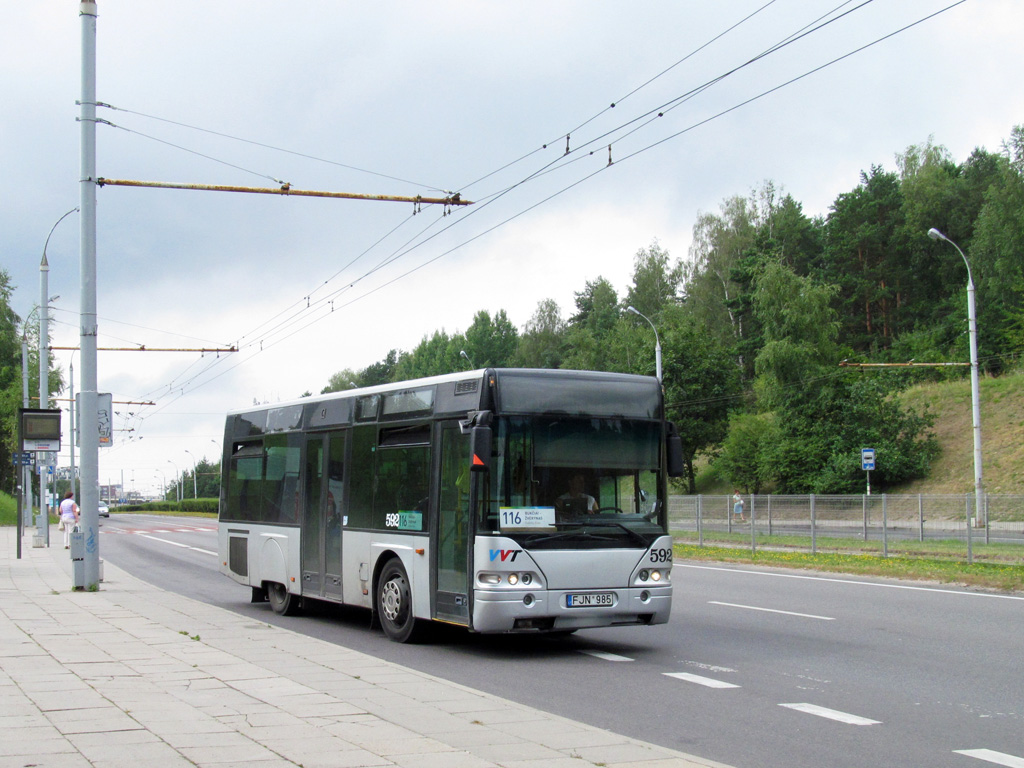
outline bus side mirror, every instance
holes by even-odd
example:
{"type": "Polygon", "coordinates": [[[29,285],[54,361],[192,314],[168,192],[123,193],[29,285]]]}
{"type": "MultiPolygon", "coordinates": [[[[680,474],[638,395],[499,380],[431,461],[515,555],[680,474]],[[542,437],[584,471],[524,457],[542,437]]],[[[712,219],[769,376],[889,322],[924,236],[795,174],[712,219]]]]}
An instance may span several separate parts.
{"type": "Polygon", "coordinates": [[[669,429],[666,438],[666,446],[667,474],[671,477],[682,477],[685,473],[685,468],[683,458],[682,440],[673,423],[668,424],[669,429]]]}
{"type": "Polygon", "coordinates": [[[471,428],[470,438],[471,458],[471,470],[481,472],[490,470],[492,439],[492,431],[490,427],[477,425],[471,428]]]}

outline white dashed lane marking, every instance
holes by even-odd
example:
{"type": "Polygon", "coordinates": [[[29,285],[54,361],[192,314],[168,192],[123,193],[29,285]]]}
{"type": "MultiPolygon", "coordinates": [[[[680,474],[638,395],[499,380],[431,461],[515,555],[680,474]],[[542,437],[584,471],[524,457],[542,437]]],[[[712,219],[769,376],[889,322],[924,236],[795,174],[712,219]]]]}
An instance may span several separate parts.
{"type": "Polygon", "coordinates": [[[715,601],[709,601],[709,604],[742,609],[772,613],[804,618],[828,621],[836,620],[832,617],[828,617],[767,608],[754,606],[715,601]]]}
{"type": "Polygon", "coordinates": [[[700,685],[711,688],[723,689],[738,688],[741,686],[724,681],[683,672],[672,672],[670,673],[662,673],[666,676],[700,685]]]}
{"type": "Polygon", "coordinates": [[[1024,758],[991,750],[987,749],[969,749],[965,750],[954,750],[954,753],[971,757],[991,763],[1009,768],[1024,768],[1024,758]]]}
{"type": "Polygon", "coordinates": [[[581,650],[580,652],[603,660],[615,662],[629,662],[634,661],[634,659],[608,652],[593,650],[581,650]]]}
{"type": "Polygon", "coordinates": [[[807,703],[784,703],[779,705],[783,707],[852,725],[872,725],[879,724],[882,722],[843,712],[807,703]]]}

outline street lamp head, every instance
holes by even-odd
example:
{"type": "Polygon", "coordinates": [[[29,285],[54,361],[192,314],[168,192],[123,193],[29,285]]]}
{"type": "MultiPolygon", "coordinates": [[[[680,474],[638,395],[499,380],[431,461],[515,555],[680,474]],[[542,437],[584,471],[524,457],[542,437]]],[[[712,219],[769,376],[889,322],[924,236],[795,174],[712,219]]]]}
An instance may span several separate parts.
{"type": "Polygon", "coordinates": [[[941,232],[935,228],[930,228],[927,233],[929,237],[935,240],[947,240],[948,238],[941,232]]]}
{"type": "Polygon", "coordinates": [[[641,314],[636,308],[631,305],[626,307],[626,311],[634,314],[639,315],[641,314]]]}

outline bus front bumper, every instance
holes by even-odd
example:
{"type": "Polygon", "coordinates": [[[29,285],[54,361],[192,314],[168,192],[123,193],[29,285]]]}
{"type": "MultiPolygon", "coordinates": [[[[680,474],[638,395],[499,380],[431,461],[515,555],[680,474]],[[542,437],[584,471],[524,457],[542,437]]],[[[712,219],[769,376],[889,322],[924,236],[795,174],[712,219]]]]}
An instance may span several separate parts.
{"type": "Polygon", "coordinates": [[[672,586],[666,585],[657,587],[572,590],[542,590],[476,589],[474,593],[472,630],[480,633],[558,631],[612,626],[658,624],[667,623],[671,610],[672,586]],[[570,595],[573,602],[583,604],[577,607],[570,604],[570,595]]]}

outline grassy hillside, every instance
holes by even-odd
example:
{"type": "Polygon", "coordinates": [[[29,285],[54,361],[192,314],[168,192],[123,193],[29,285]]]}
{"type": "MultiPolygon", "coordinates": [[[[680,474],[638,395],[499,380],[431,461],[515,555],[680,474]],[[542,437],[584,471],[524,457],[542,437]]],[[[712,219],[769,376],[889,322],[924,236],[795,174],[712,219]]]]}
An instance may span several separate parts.
{"type": "MultiPolygon", "coordinates": [[[[941,447],[941,454],[933,465],[930,477],[888,490],[903,493],[967,493],[973,488],[974,479],[971,392],[969,378],[961,381],[916,386],[901,394],[902,401],[920,411],[926,407],[936,417],[934,430],[941,447]]],[[[1016,372],[996,378],[982,378],[980,386],[983,480],[985,490],[990,493],[1024,493],[1024,373],[1016,372]]]]}
{"type": "MultiPolygon", "coordinates": [[[[917,385],[900,394],[901,400],[919,412],[926,410],[935,416],[934,430],[941,451],[928,478],[884,489],[888,493],[916,493],[931,494],[971,492],[974,484],[971,394],[969,377],[958,381],[917,385]]],[[[980,383],[980,403],[982,419],[983,484],[988,493],[1024,493],[1024,372],[1014,372],[995,378],[983,377],[980,383]]],[[[698,492],[706,494],[729,494],[733,489],[702,459],[698,464],[698,492]]]]}

